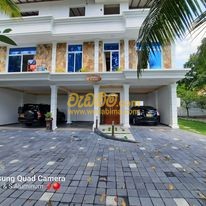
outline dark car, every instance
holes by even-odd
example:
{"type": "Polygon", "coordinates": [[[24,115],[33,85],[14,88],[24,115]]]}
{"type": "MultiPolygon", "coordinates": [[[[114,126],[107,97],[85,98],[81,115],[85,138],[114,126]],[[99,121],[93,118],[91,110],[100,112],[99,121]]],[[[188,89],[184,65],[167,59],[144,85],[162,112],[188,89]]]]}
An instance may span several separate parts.
{"type": "MultiPolygon", "coordinates": [[[[20,123],[23,123],[27,125],[28,126],[30,126],[34,124],[41,125],[41,126],[45,125],[45,114],[48,112],[50,112],[50,105],[44,104],[24,104],[24,106],[23,107],[19,107],[18,110],[19,117],[18,119],[20,123]]],[[[61,123],[65,122],[65,114],[57,109],[57,123],[61,123]]]]}
{"type": "Polygon", "coordinates": [[[158,125],[160,122],[160,116],[158,110],[150,106],[135,106],[130,109],[130,123],[134,125],[139,124],[143,124],[147,123],[149,124],[158,125]]]}

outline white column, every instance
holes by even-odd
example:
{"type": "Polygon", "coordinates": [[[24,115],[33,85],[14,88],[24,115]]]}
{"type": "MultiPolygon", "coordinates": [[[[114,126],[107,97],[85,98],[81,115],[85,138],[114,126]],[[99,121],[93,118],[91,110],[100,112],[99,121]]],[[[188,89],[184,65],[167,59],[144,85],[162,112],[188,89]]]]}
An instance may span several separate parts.
{"type": "Polygon", "coordinates": [[[98,120],[98,128],[100,124],[100,106],[99,91],[100,85],[94,85],[94,118],[93,122],[94,121],[93,125],[93,129],[96,128],[96,120],[98,120]]]}
{"type": "MultiPolygon", "coordinates": [[[[72,123],[71,120],[71,109],[68,105],[67,103],[67,124],[71,124],[72,123]]],[[[68,96],[67,101],[68,103],[70,93],[68,93],[68,96]]]]}
{"type": "Polygon", "coordinates": [[[124,96],[123,103],[123,108],[124,106],[123,111],[123,125],[125,128],[129,128],[130,127],[129,120],[129,89],[130,85],[128,84],[124,84],[123,87],[123,91],[124,95],[122,96],[124,96]]]}
{"type": "Polygon", "coordinates": [[[57,45],[55,41],[52,45],[52,73],[55,73],[56,69],[56,47],[57,45]]]}
{"type": "Polygon", "coordinates": [[[123,70],[128,70],[129,68],[129,43],[128,39],[126,39],[124,40],[125,50],[125,69],[123,70]]]}
{"type": "Polygon", "coordinates": [[[155,106],[157,110],[159,109],[158,96],[158,91],[155,91],[155,106]]]}
{"type": "Polygon", "coordinates": [[[99,68],[99,42],[97,39],[95,42],[95,48],[94,63],[94,72],[98,72],[99,71],[98,66],[99,68]]]}
{"type": "Polygon", "coordinates": [[[179,128],[178,124],[177,111],[177,98],[176,87],[177,87],[176,83],[174,83],[169,86],[170,88],[171,101],[170,110],[170,124],[169,126],[173,128],[179,128]]]}
{"type": "Polygon", "coordinates": [[[51,88],[51,104],[50,108],[51,106],[50,112],[51,110],[53,120],[52,123],[52,130],[55,130],[57,127],[57,123],[56,125],[57,119],[57,97],[58,87],[56,85],[52,85],[50,86],[51,88]]]}

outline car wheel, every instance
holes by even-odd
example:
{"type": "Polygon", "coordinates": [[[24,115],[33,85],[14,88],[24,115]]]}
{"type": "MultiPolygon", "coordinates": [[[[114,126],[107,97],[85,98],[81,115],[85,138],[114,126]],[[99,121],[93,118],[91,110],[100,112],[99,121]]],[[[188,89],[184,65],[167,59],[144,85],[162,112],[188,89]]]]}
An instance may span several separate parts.
{"type": "Polygon", "coordinates": [[[132,120],[132,124],[135,125],[136,125],[136,119],[134,117],[132,120]]]}

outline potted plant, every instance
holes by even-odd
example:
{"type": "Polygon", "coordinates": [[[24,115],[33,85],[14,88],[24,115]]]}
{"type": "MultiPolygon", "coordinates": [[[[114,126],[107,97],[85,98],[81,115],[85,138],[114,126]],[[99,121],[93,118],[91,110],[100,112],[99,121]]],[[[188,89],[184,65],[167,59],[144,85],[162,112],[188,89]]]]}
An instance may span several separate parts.
{"type": "Polygon", "coordinates": [[[84,67],[83,66],[80,70],[80,72],[88,72],[88,69],[84,67]]]}
{"type": "Polygon", "coordinates": [[[47,112],[45,115],[46,127],[47,130],[52,130],[52,120],[53,122],[52,113],[51,112],[47,112]]]}

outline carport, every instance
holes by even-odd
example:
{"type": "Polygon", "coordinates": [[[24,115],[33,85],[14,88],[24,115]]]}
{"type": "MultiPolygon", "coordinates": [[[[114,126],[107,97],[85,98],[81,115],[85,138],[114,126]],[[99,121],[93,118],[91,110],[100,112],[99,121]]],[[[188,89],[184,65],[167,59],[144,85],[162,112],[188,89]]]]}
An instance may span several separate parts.
{"type": "MultiPolygon", "coordinates": [[[[51,112],[54,119],[52,129],[56,130],[56,114],[57,108],[64,112],[67,117],[67,123],[71,123],[73,121],[93,121],[95,126],[96,119],[101,120],[99,102],[94,102],[93,108],[90,108],[94,112],[83,114],[71,114],[67,103],[69,95],[74,92],[81,95],[92,93],[96,99],[100,92],[111,93],[115,93],[119,95],[120,101],[126,102],[131,101],[144,101],[144,105],[148,105],[157,108],[160,113],[161,119],[161,123],[174,128],[178,128],[177,119],[177,111],[176,82],[184,77],[185,73],[189,70],[169,70],[145,70],[139,80],[137,79],[135,70],[126,70],[122,72],[103,72],[96,74],[100,80],[97,82],[91,82],[87,80],[88,76],[91,76],[91,73],[51,73],[47,72],[19,73],[4,73],[0,75],[0,93],[1,97],[0,110],[1,114],[0,119],[0,125],[16,123],[18,118],[18,107],[26,103],[34,103],[51,104],[51,112]]],[[[127,104],[123,104],[120,108],[119,124],[129,128],[129,107],[127,104]]],[[[83,108],[86,112],[88,108],[83,108]]],[[[73,109],[78,109],[78,107],[73,109]]]]}
{"type": "Polygon", "coordinates": [[[145,106],[151,106],[157,109],[160,114],[160,123],[166,125],[167,125],[173,128],[178,128],[177,115],[177,107],[176,88],[176,84],[174,83],[169,85],[158,87],[154,86],[150,86],[139,88],[132,87],[130,90],[130,101],[131,103],[136,101],[140,104],[144,105],[145,106]]]}

